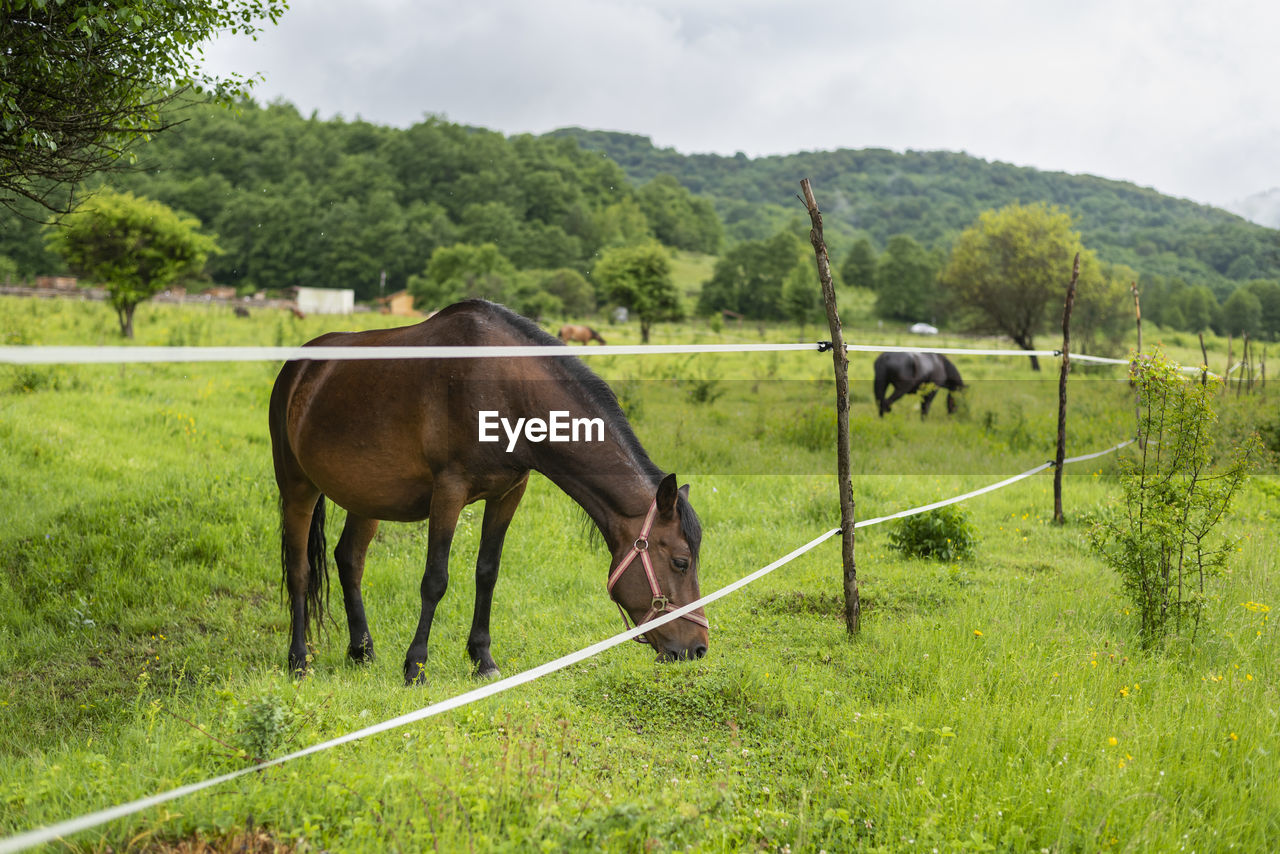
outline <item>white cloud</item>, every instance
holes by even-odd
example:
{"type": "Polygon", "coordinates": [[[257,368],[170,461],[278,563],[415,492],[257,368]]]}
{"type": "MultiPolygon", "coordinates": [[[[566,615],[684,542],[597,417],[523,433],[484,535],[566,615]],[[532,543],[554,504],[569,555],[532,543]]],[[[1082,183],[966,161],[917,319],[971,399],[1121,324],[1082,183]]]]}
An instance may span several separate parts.
{"type": "Polygon", "coordinates": [[[1137,2],[1034,4],[1002,0],[969,4],[916,0],[889,5],[819,0],[804,5],[758,0],[691,3],[674,0],[579,0],[443,2],[307,0],[295,3],[278,26],[255,42],[231,39],[209,47],[209,66],[214,71],[266,72],[260,95],[287,99],[303,109],[405,126],[430,113],[507,132],[541,132],[568,125],[642,133],[685,152],[769,154],[819,149],[875,147],[961,150],[990,159],[1123,179],[1204,201],[1223,202],[1280,184],[1280,159],[1272,156],[1280,131],[1280,54],[1267,43],[1280,29],[1280,7],[1247,3],[1137,2]]]}

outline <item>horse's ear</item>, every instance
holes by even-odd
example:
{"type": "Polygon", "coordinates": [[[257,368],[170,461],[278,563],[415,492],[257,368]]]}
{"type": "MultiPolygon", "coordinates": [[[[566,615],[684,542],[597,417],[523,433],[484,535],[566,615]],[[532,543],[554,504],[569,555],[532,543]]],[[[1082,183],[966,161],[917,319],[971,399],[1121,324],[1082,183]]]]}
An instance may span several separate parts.
{"type": "Polygon", "coordinates": [[[686,501],[688,501],[689,493],[689,484],[686,484],[680,487],[678,491],[680,495],[684,497],[686,501]]]}
{"type": "Polygon", "coordinates": [[[671,516],[674,511],[675,503],[678,492],[676,475],[672,473],[665,476],[659,485],[656,497],[656,504],[660,515],[667,517],[671,516]]]}

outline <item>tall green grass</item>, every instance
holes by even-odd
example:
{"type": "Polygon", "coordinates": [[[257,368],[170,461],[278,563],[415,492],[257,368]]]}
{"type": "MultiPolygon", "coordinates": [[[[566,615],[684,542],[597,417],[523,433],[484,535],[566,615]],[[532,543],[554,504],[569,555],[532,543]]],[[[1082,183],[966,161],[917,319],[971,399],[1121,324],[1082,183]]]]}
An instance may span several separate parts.
{"type": "MultiPolygon", "coordinates": [[[[79,834],[68,843],[88,850],[163,848],[194,837],[225,845],[248,826],[298,850],[879,850],[1068,851],[1273,850],[1280,832],[1278,644],[1269,612],[1280,600],[1275,564],[1280,486],[1273,477],[1252,477],[1226,526],[1240,542],[1229,571],[1213,589],[1199,640],[1145,653],[1118,584],[1087,546],[1091,514],[1117,498],[1111,457],[1074,467],[1065,478],[1066,526],[1054,526],[1048,473],[965,504],[979,535],[974,559],[950,565],[903,559],[890,545],[887,525],[860,530],[857,553],[865,626],[856,640],[843,634],[838,547],[829,543],[710,608],[711,654],[695,664],[658,665],[634,643],[470,708],[317,755],[79,834]]],[[[454,544],[452,585],[437,614],[426,689],[403,688],[399,661],[417,618],[426,526],[385,524],[370,552],[364,596],[380,658],[365,669],[347,665],[342,629],[317,637],[315,672],[299,683],[284,674],[287,620],[280,602],[276,505],[264,416],[275,364],[0,367],[0,833],[12,833],[197,780],[352,730],[473,688],[466,654],[480,507],[467,508],[454,544]]],[[[705,529],[702,589],[713,591],[838,524],[828,355],[790,354],[591,360],[616,387],[654,461],[688,481],[705,529]]],[[[913,397],[880,420],[870,399],[870,358],[854,361],[853,440],[859,517],[879,515],[963,492],[1052,457],[1057,372],[1033,375],[1023,360],[957,359],[971,385],[958,416],[919,419],[913,397]]],[[[494,657],[507,675],[614,634],[619,616],[603,591],[608,558],[584,536],[577,507],[547,481],[535,477],[509,534],[493,613],[494,657]]],[[[138,344],[296,344],[334,325],[384,325],[386,317],[296,319],[263,311],[240,321],[221,308],[150,306],[139,309],[138,344]]],[[[9,342],[117,344],[106,306],[0,299],[0,336],[9,342]]],[[[1115,375],[1090,371],[1073,376],[1069,454],[1103,448],[1131,432],[1132,400],[1115,375]]],[[[759,330],[658,327],[655,341],[759,340],[759,330]]],[[[766,337],[794,341],[794,328],[765,330],[766,337]]],[[[332,543],[343,518],[330,513],[332,543]]],[[[639,337],[622,327],[609,340],[639,337]]]]}

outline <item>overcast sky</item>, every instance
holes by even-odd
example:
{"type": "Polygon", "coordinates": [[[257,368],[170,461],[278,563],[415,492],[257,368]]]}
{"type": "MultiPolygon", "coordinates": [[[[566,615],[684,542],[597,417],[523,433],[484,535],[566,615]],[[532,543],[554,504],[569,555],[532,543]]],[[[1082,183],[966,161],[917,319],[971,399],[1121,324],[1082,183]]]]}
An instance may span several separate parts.
{"type": "Polygon", "coordinates": [[[303,111],[406,127],[431,114],[512,134],[571,126],[638,133],[679,152],[762,155],[865,147],[961,151],[990,160],[1132,181],[1168,194],[1219,205],[1280,185],[1280,6],[1273,2],[1163,0],[1050,2],[1027,0],[934,0],[773,2],[757,0],[294,0],[278,26],[253,41],[230,37],[208,47],[205,68],[215,73],[262,73],[258,100],[286,99],[303,111]]]}

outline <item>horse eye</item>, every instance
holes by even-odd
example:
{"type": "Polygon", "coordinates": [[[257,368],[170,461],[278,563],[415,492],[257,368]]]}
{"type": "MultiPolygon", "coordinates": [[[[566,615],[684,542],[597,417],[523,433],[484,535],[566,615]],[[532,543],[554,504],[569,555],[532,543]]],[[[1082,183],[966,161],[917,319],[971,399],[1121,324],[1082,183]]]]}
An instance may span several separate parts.
{"type": "Polygon", "coordinates": [[[689,560],[685,558],[673,558],[672,561],[677,571],[683,573],[688,571],[690,564],[689,560]]]}

